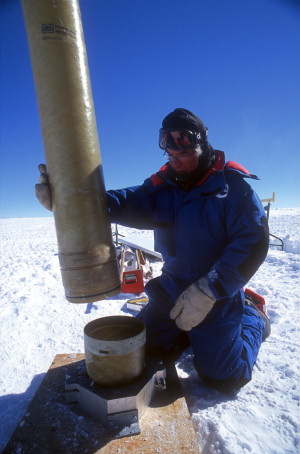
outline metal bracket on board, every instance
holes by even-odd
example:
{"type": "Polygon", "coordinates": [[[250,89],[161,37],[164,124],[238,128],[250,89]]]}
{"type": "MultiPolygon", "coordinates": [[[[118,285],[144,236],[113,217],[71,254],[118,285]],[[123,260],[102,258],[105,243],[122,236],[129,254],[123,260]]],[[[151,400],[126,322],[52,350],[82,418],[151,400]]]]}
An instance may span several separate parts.
{"type": "Polygon", "coordinates": [[[141,430],[139,425],[139,421],[145,413],[150,403],[156,388],[165,389],[165,384],[166,370],[158,367],[161,363],[154,365],[148,365],[142,375],[129,384],[124,386],[111,388],[102,386],[96,384],[85,374],[81,374],[77,377],[72,377],[75,383],[66,382],[65,389],[66,402],[71,408],[92,418],[107,426],[112,431],[112,438],[120,438],[140,434],[141,430]]]}

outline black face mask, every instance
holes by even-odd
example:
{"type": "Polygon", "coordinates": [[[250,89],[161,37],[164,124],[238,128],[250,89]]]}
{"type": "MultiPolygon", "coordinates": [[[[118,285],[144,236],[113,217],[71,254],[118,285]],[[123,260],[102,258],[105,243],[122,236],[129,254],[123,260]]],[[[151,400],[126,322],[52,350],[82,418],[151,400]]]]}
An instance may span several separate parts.
{"type": "Polygon", "coordinates": [[[197,168],[193,172],[186,174],[178,174],[168,165],[168,176],[171,181],[176,182],[183,190],[188,191],[192,189],[205,175],[214,163],[215,161],[215,153],[211,146],[209,145],[202,150],[202,154],[199,156],[199,160],[197,168]]]}

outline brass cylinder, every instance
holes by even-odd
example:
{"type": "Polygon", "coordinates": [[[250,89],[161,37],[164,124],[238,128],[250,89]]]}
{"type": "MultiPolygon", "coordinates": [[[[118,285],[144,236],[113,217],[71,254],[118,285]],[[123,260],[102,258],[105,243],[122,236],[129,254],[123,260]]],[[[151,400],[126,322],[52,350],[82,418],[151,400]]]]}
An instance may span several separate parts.
{"type": "Polygon", "coordinates": [[[88,323],[84,329],[84,337],[85,359],[88,375],[97,383],[106,386],[113,386],[126,384],[141,374],[145,366],[145,352],[146,332],[144,323],[135,317],[121,316],[109,316],[96,319],[88,323]]]}
{"type": "Polygon", "coordinates": [[[105,188],[91,87],[79,5],[77,0],[22,0],[22,5],[30,52],[47,166],[51,191],[62,279],[67,300],[73,302],[85,303],[103,299],[120,291],[119,271],[112,236],[106,201],[105,188]]]}

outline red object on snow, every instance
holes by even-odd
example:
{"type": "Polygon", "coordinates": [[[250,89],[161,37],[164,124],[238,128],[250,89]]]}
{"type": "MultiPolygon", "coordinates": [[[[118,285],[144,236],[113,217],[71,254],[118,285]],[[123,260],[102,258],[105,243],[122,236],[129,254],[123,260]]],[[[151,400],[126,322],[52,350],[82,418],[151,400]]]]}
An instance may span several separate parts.
{"type": "Polygon", "coordinates": [[[140,250],[135,250],[134,252],[129,249],[123,248],[121,255],[121,265],[120,263],[121,271],[121,292],[126,293],[141,294],[144,290],[144,280],[143,267],[146,263],[142,253],[140,250]],[[124,258],[127,254],[127,259],[124,258]]]}
{"type": "Polygon", "coordinates": [[[124,293],[128,293],[139,294],[143,292],[144,290],[143,273],[141,269],[138,269],[130,271],[125,271],[122,273],[121,292],[124,293]]]}
{"type": "Polygon", "coordinates": [[[249,297],[249,299],[253,300],[253,301],[261,312],[266,313],[266,306],[265,299],[260,295],[249,289],[245,289],[244,291],[245,295],[249,297]]]}

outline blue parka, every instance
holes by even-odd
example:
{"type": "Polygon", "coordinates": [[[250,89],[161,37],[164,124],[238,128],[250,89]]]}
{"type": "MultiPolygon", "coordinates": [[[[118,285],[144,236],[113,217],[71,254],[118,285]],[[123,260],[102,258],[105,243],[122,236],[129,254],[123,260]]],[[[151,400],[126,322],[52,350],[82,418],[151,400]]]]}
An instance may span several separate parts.
{"type": "Polygon", "coordinates": [[[108,191],[107,196],[112,222],[131,227],[154,230],[155,249],[162,254],[164,261],[161,275],[149,281],[145,288],[149,302],[141,316],[146,325],[147,347],[151,351],[174,352],[191,345],[194,356],[194,364],[201,378],[220,391],[227,392],[238,389],[251,379],[252,370],[262,341],[264,322],[255,309],[245,306],[243,288],[259,267],[267,254],[269,239],[266,215],[259,199],[245,178],[256,178],[240,165],[233,162],[225,162],[224,153],[217,150],[215,165],[187,192],[168,178],[168,163],[146,180],[142,185],[114,191],[108,191]],[[180,330],[169,314],[180,294],[192,283],[203,276],[207,276],[210,287],[217,300],[212,310],[202,322],[187,333],[180,330]]]}
{"type": "MultiPolygon", "coordinates": [[[[207,276],[211,290],[217,299],[229,298],[238,292],[255,273],[267,254],[269,238],[266,215],[259,198],[244,178],[257,178],[235,162],[225,162],[224,153],[216,150],[217,159],[212,169],[188,192],[181,189],[178,185],[166,178],[168,163],[141,185],[107,192],[109,210],[112,222],[135,228],[154,230],[155,250],[162,254],[164,262],[162,273],[166,273],[182,283],[181,290],[202,276],[207,276]]],[[[174,294],[174,299],[179,296],[174,294]]]]}

